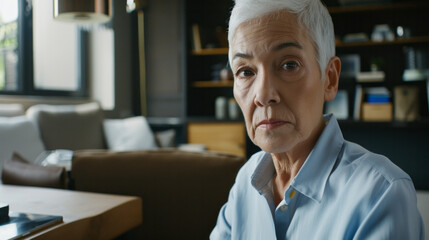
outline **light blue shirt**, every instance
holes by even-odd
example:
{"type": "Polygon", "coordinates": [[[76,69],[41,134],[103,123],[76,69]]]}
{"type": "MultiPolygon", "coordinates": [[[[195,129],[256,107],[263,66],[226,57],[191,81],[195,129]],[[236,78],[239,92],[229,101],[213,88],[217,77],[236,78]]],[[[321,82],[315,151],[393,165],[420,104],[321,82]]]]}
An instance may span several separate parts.
{"type": "Polygon", "coordinates": [[[344,239],[398,239],[403,240],[424,239],[424,231],[422,219],[417,208],[416,192],[409,176],[385,157],[372,153],[358,145],[344,140],[336,119],[330,115],[324,120],[329,120],[317,143],[287,190],[281,203],[275,207],[273,195],[272,180],[275,169],[270,153],[260,152],[252,156],[239,172],[229,195],[228,201],[220,211],[216,226],[210,235],[210,239],[241,239],[245,240],[256,239],[296,239],[300,240],[317,239],[327,240],[344,239]]]}

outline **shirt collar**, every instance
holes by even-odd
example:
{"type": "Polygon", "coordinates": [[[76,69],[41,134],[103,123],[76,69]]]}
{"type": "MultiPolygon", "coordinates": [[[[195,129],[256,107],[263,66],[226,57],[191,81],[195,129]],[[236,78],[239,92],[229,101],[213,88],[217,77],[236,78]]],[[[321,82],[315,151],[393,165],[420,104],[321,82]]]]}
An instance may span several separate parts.
{"type": "Polygon", "coordinates": [[[251,177],[251,183],[256,190],[261,194],[265,194],[263,192],[264,187],[271,181],[273,176],[275,172],[275,170],[274,165],[270,154],[265,152],[261,160],[258,164],[254,171],[254,172],[251,177]]]}
{"type": "Polygon", "coordinates": [[[323,195],[326,184],[343,146],[344,142],[344,138],[343,137],[337,121],[334,116],[331,114],[325,116],[325,122],[328,122],[324,129],[315,146],[307,158],[297,175],[294,179],[291,184],[296,190],[310,198],[320,203],[323,195]]]}
{"type": "MultiPolygon", "coordinates": [[[[291,185],[297,191],[320,203],[322,198],[327,181],[330,175],[344,143],[343,137],[337,121],[334,116],[331,114],[325,116],[325,121],[327,123],[315,146],[307,158],[297,175],[292,182],[291,185]]],[[[270,153],[265,153],[255,169],[255,170],[251,178],[251,183],[256,190],[261,194],[263,194],[263,189],[269,182],[272,178],[275,171],[274,165],[270,153]]]]}

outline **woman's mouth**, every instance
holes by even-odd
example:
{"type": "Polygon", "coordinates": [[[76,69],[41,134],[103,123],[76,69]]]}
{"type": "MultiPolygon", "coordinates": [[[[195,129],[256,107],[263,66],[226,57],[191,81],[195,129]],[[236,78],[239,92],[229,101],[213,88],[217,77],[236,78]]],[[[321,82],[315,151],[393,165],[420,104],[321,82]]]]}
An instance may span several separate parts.
{"type": "Polygon", "coordinates": [[[288,122],[283,120],[273,119],[267,119],[269,120],[264,120],[260,122],[256,125],[256,129],[257,128],[268,130],[271,130],[282,126],[288,123],[290,122],[288,122]]]}

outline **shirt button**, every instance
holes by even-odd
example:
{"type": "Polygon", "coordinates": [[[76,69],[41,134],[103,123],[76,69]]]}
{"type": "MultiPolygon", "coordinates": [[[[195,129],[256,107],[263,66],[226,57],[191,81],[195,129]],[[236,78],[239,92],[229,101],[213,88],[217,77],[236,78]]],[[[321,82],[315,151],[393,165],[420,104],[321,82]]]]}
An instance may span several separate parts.
{"type": "Polygon", "coordinates": [[[286,205],[282,205],[280,208],[281,212],[282,210],[283,212],[288,210],[288,206],[286,205]]]}
{"type": "Polygon", "coordinates": [[[292,198],[293,198],[295,194],[295,190],[292,190],[289,197],[292,198]]]}

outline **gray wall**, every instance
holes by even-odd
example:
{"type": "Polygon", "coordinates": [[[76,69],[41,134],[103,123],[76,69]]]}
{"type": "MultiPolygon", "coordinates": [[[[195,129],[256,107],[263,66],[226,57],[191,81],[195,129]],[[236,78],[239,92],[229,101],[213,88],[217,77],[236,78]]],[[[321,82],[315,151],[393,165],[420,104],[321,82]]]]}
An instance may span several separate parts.
{"type": "Polygon", "coordinates": [[[184,30],[183,26],[183,22],[182,0],[153,0],[148,2],[148,5],[145,11],[145,28],[147,80],[148,117],[177,117],[181,118],[185,117],[185,90],[183,72],[184,67],[182,66],[185,53],[183,52],[184,46],[183,34],[184,30]]]}
{"type": "Polygon", "coordinates": [[[132,99],[131,95],[133,78],[132,71],[132,51],[136,51],[130,46],[131,40],[131,17],[126,11],[126,1],[122,0],[113,0],[114,8],[114,16],[113,23],[115,47],[114,52],[115,58],[114,62],[115,66],[115,108],[113,112],[109,113],[110,117],[126,117],[132,115],[132,99]]]}
{"type": "MultiPolygon", "coordinates": [[[[144,11],[145,17],[146,72],[147,117],[172,117],[185,118],[185,91],[183,66],[184,48],[182,0],[164,0],[160,1],[152,0],[148,4],[144,11]]],[[[125,1],[121,0],[115,0],[114,3],[115,10],[114,15],[115,16],[113,25],[115,33],[115,110],[106,114],[112,117],[125,117],[132,114],[132,84],[133,80],[132,67],[132,51],[138,51],[138,49],[133,49],[130,45],[132,39],[130,23],[132,19],[125,9],[125,1]]],[[[133,76],[138,78],[138,72],[133,76]]],[[[139,81],[137,78],[133,81],[139,81]]]]}

